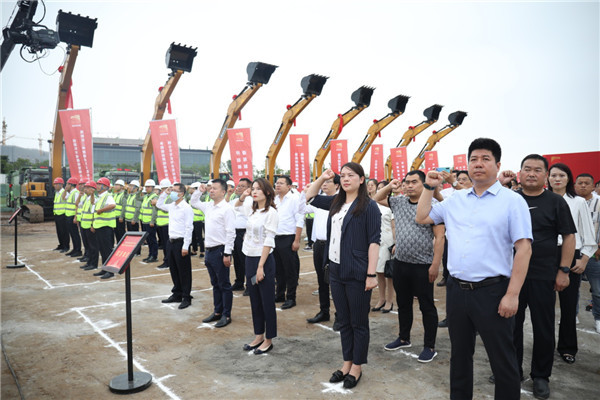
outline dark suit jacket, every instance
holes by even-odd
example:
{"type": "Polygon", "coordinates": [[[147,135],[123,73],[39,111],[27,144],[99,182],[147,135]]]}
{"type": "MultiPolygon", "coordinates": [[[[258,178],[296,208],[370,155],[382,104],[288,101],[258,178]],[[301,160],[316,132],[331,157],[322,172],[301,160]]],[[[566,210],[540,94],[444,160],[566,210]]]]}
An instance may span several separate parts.
{"type": "MultiPolygon", "coordinates": [[[[381,226],[381,214],[377,205],[374,201],[370,200],[365,211],[359,215],[353,215],[353,211],[357,203],[356,199],[351,205],[343,221],[342,227],[340,249],[340,267],[338,272],[330,267],[330,274],[335,275],[342,280],[348,280],[352,279],[365,281],[368,267],[368,250],[371,243],[380,244],[381,226]]],[[[310,204],[315,207],[327,210],[329,210],[335,196],[323,196],[319,195],[314,198],[310,204]]],[[[324,254],[325,260],[327,263],[329,259],[329,244],[331,236],[331,216],[329,216],[327,223],[327,241],[324,254]]]]}

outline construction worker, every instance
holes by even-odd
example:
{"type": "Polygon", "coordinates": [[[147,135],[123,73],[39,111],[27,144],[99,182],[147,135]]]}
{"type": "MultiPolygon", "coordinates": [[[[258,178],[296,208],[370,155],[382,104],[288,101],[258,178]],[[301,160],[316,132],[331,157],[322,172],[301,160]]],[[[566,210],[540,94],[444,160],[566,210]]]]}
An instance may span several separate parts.
{"type": "Polygon", "coordinates": [[[115,183],[112,194],[114,200],[116,205],[115,210],[116,223],[116,227],[114,231],[116,242],[120,242],[121,239],[125,233],[126,227],[124,219],[122,218],[123,206],[126,200],[124,186],[125,184],[123,180],[119,179],[115,183]]]}
{"type": "Polygon", "coordinates": [[[86,263],[80,267],[85,271],[90,270],[97,269],[98,265],[98,245],[95,234],[92,230],[93,215],[92,204],[95,198],[95,192],[97,188],[97,184],[92,179],[85,184],[84,189],[86,196],[81,208],[81,212],[80,227],[82,231],[82,236],[86,237],[86,250],[87,256],[86,263]]]}
{"type": "Polygon", "coordinates": [[[53,185],[55,193],[54,198],[54,204],[53,211],[57,236],[59,244],[54,250],[57,250],[64,253],[69,251],[69,237],[65,213],[66,201],[63,197],[64,190],[63,186],[65,181],[62,178],[58,177],[53,180],[53,185]]]}
{"type": "MultiPolygon", "coordinates": [[[[194,214],[193,221],[192,246],[192,250],[190,255],[197,255],[198,248],[200,250],[200,257],[204,257],[204,251],[205,251],[203,234],[204,226],[204,214],[198,209],[192,207],[194,214]]],[[[197,190],[199,190],[201,183],[199,182],[194,182],[191,186],[189,190],[187,195],[186,200],[189,203],[192,194],[197,190]]]]}
{"type": "Polygon", "coordinates": [[[157,262],[158,250],[158,245],[156,237],[156,225],[157,211],[156,207],[152,206],[151,201],[158,196],[154,192],[155,184],[154,180],[148,179],[145,183],[145,194],[142,200],[140,211],[140,220],[142,224],[142,230],[148,233],[146,241],[147,240],[149,251],[149,256],[141,261],[146,262],[157,262]]]}
{"type": "MultiPolygon", "coordinates": [[[[110,181],[106,178],[100,178],[97,182],[97,187],[98,195],[93,200],[93,220],[91,230],[94,232],[98,246],[98,250],[102,257],[102,264],[106,262],[113,249],[114,241],[114,230],[116,226],[115,211],[116,205],[113,197],[109,191],[110,187],[110,181]]],[[[93,274],[99,276],[103,279],[108,279],[115,275],[111,272],[102,270],[93,274]]]]}
{"type": "MultiPolygon", "coordinates": [[[[163,263],[156,268],[165,269],[169,268],[170,253],[169,230],[169,212],[157,208],[156,228],[159,239],[159,243],[162,243],[163,257],[163,263]]],[[[171,182],[167,178],[160,181],[161,194],[165,192],[165,190],[172,187],[171,182]]],[[[151,203],[155,208],[157,203],[158,198],[154,198],[151,203]]],[[[169,198],[167,198],[164,204],[169,204],[173,201],[169,198]]]]}
{"type": "Polygon", "coordinates": [[[81,246],[81,240],[78,229],[76,217],[77,209],[77,200],[79,196],[79,191],[77,190],[78,178],[71,177],[67,181],[65,189],[63,192],[63,197],[66,201],[65,206],[65,222],[73,245],[73,249],[65,254],[65,255],[73,257],[82,257],[81,246]]]}
{"type": "Polygon", "coordinates": [[[81,222],[83,207],[83,205],[88,196],[85,192],[85,184],[87,183],[87,179],[83,178],[79,180],[77,188],[79,192],[76,202],[77,204],[75,222],[80,234],[81,240],[83,244],[83,256],[77,259],[82,262],[87,262],[89,258],[89,246],[86,235],[81,227],[81,222]]]}
{"type": "MultiPolygon", "coordinates": [[[[127,230],[128,231],[138,232],[140,230],[139,223],[139,216],[142,200],[141,193],[139,190],[140,182],[137,180],[132,180],[129,184],[127,190],[127,194],[124,198],[124,203],[122,207],[121,218],[125,221],[127,230]]],[[[141,255],[141,249],[139,249],[137,255],[141,255]]]]}

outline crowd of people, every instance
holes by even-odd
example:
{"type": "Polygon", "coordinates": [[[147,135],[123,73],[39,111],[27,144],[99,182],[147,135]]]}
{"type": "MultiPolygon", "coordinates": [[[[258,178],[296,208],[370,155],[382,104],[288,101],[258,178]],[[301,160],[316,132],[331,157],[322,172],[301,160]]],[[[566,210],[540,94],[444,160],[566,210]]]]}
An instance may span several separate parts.
{"type": "MultiPolygon", "coordinates": [[[[146,181],[141,191],[139,181],[111,183],[106,177],[95,181],[55,178],[54,214],[59,244],[55,250],[79,259],[85,271],[97,270],[99,254],[104,264],[115,245],[127,231],[145,230],[148,255],[142,262],[157,263],[162,248],[163,263],[157,268],[168,268],[173,282],[172,294],[162,303],[179,303],[179,310],[192,305],[191,256],[203,257],[213,290],[213,310],[203,321],[221,329],[232,323],[233,291],[239,290],[249,297],[255,338],[242,347],[259,355],[272,351],[277,333],[276,302],[283,311],[296,306],[300,264],[298,252],[305,223],[308,231],[306,250],[311,250],[318,284],[319,311],[308,323],[329,322],[331,314],[330,294],[335,308],[334,329],[340,332],[343,361],[328,380],[352,389],[360,382],[368,357],[370,312],[390,313],[396,304],[399,330],[397,337],[383,347],[388,352],[412,346],[413,302],[417,298],[425,332],[418,362],[427,363],[435,359],[438,327],[448,327],[450,339],[450,397],[454,399],[473,398],[473,357],[476,335],[480,335],[488,355],[497,399],[518,399],[523,379],[523,326],[528,306],[534,336],[530,372],[535,398],[545,399],[550,397],[549,380],[556,350],[567,364],[575,364],[578,349],[576,328],[581,279],[589,280],[592,296],[590,303],[596,330],[600,334],[600,182],[587,172],[574,177],[567,164],[550,165],[544,157],[532,153],[523,159],[519,173],[500,169],[501,148],[493,139],[479,138],[468,147],[468,171],[411,171],[402,179],[378,182],[367,178],[361,165],[351,162],[343,165],[339,175],[328,169],[300,193],[288,176],[278,177],[274,186],[264,179],[241,179],[237,185],[218,179],[188,187],[179,183],[146,181]],[[446,319],[439,321],[433,291],[441,268],[442,276],[437,285],[446,287],[446,319]],[[556,342],[555,323],[556,291],[560,302],[560,326],[556,342]],[[372,290],[378,287],[378,299],[372,304],[372,290]],[[233,286],[230,271],[234,268],[233,286]]],[[[110,280],[114,274],[101,270],[93,275],[110,280]]]]}

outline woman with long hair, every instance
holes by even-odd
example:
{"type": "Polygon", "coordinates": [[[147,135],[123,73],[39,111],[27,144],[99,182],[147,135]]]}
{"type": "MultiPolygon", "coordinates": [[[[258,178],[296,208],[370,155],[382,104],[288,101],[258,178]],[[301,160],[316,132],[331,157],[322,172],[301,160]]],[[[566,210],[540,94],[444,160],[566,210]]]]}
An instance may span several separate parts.
{"type": "MultiPolygon", "coordinates": [[[[570,364],[574,363],[576,354],[578,350],[576,328],[577,305],[579,297],[579,290],[581,279],[581,275],[585,270],[589,257],[593,256],[597,248],[595,240],[591,215],[584,199],[575,194],[573,174],[568,166],[559,162],[550,167],[548,181],[550,190],[563,196],[569,206],[577,230],[575,234],[576,242],[576,249],[569,276],[570,285],[559,293],[561,313],[557,350],[564,361],[570,364]]],[[[562,237],[559,237],[559,247],[562,243],[562,237]]]]}
{"type": "Polygon", "coordinates": [[[245,272],[250,298],[255,339],[242,347],[246,351],[252,351],[256,354],[264,354],[273,348],[272,339],[277,336],[277,326],[275,304],[275,262],[272,253],[275,243],[275,237],[278,224],[278,216],[274,202],[275,196],[274,190],[270,183],[264,178],[258,178],[253,183],[251,189],[247,189],[238,199],[235,205],[236,211],[245,213],[248,217],[242,250],[246,257],[245,272]]]}
{"type": "Polygon", "coordinates": [[[368,179],[367,182],[367,189],[368,197],[372,198],[373,196],[377,191],[378,181],[375,179],[368,179]]]}
{"type": "Polygon", "coordinates": [[[344,388],[354,388],[362,377],[362,364],[367,363],[369,340],[369,314],[372,289],[377,286],[376,271],[381,231],[381,214],[376,203],[369,198],[363,168],[358,163],[350,162],[342,166],[340,176],[341,186],[338,194],[333,196],[321,196],[317,195],[323,182],[334,177],[334,172],[330,169],[326,171],[311,185],[306,190],[306,199],[315,207],[330,210],[327,225],[327,241],[324,253],[329,265],[329,278],[332,296],[336,309],[340,331],[343,359],[343,366],[334,372],[330,379],[331,383],[343,382],[344,388]]]}

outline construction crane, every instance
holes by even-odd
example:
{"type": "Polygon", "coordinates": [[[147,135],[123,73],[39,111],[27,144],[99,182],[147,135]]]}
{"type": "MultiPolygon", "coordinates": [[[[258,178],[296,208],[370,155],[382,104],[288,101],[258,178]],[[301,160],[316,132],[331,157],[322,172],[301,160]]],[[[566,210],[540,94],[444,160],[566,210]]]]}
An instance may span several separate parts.
{"type": "Polygon", "coordinates": [[[428,139],[426,143],[417,156],[414,160],[411,166],[411,171],[415,170],[420,169],[425,157],[425,152],[432,150],[437,143],[444,137],[460,126],[467,115],[467,113],[462,111],[457,111],[448,115],[449,124],[445,126],[439,131],[434,130],[428,139]]]}
{"type": "MultiPolygon", "coordinates": [[[[188,47],[184,45],[178,44],[176,45],[173,41],[167,51],[166,56],[166,66],[172,70],[164,86],[159,89],[159,93],[155,101],[154,111],[151,120],[160,120],[162,119],[172,94],[179,80],[184,72],[191,72],[194,58],[197,54],[197,48],[188,47]]],[[[153,148],[150,129],[148,129],[141,151],[142,177],[142,181],[149,179],[151,175],[153,148]]]]}
{"type": "MultiPolygon", "coordinates": [[[[421,132],[426,129],[437,121],[440,113],[443,106],[435,104],[425,109],[423,113],[426,118],[425,120],[414,126],[410,126],[403,136],[401,140],[396,147],[404,147],[409,145],[411,141],[421,132]]],[[[392,165],[391,156],[388,156],[386,162],[384,171],[386,180],[390,181],[392,178],[392,165]]]]}
{"type": "Polygon", "coordinates": [[[379,120],[374,120],[366,135],[358,149],[354,154],[351,161],[353,162],[360,163],[377,136],[381,134],[379,133],[397,118],[404,113],[408,101],[410,97],[402,95],[398,95],[388,102],[388,106],[392,111],[379,120]]]}
{"type": "Polygon", "coordinates": [[[374,88],[362,86],[351,94],[351,99],[356,104],[352,108],[343,114],[338,115],[338,118],[334,121],[326,138],[322,145],[317,152],[313,165],[313,171],[314,179],[318,178],[322,171],[324,161],[330,151],[330,145],[331,141],[337,139],[345,126],[353,119],[365,109],[369,107],[374,88]]]}
{"type": "Polygon", "coordinates": [[[321,94],[322,89],[328,78],[317,74],[311,74],[301,79],[301,86],[303,90],[303,94],[298,101],[292,105],[288,105],[281,124],[274,140],[270,147],[266,156],[265,169],[265,176],[273,185],[274,179],[274,174],[276,158],[286,138],[288,133],[298,116],[308,105],[315,98],[321,94]]]}
{"type": "Polygon", "coordinates": [[[211,152],[210,169],[210,173],[211,179],[219,178],[221,158],[224,148],[228,140],[227,133],[227,129],[233,128],[243,108],[254,95],[263,85],[268,83],[272,74],[278,66],[260,62],[250,62],[247,67],[248,78],[248,82],[238,95],[233,97],[233,101],[230,103],[225,120],[211,152]]]}

